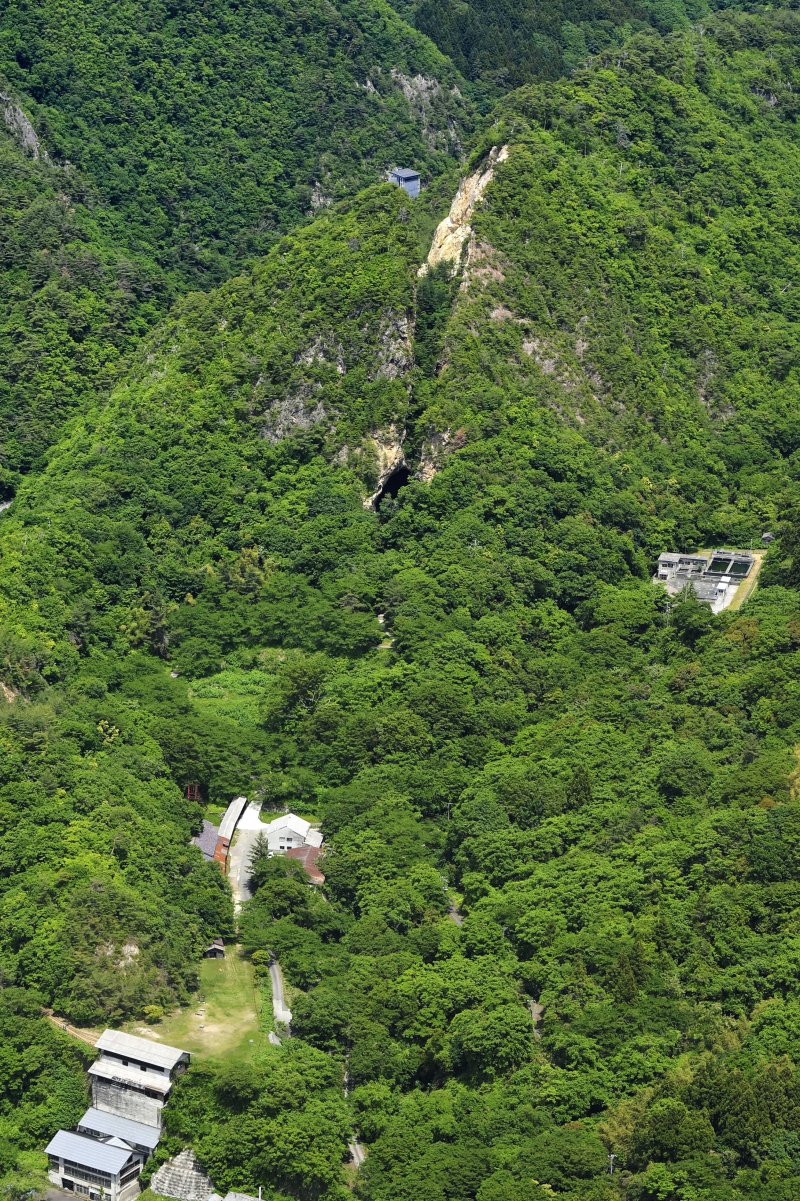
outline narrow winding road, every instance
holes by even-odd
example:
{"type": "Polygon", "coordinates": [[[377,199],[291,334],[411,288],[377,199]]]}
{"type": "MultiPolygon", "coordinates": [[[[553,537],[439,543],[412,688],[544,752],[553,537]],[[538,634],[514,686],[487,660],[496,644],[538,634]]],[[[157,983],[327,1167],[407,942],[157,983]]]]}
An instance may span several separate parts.
{"type": "Polygon", "coordinates": [[[292,1015],[285,1002],[283,978],[280,966],[276,960],[272,960],[269,969],[272,989],[273,1011],[276,1023],[286,1025],[288,1037],[290,1034],[290,1027],[292,1015]]]}

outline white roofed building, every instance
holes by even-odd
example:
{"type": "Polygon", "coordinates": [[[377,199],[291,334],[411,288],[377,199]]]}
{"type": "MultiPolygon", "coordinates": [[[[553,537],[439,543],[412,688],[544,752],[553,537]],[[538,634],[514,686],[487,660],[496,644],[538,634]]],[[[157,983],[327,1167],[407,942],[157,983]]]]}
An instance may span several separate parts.
{"type": "Polygon", "coordinates": [[[92,1104],[95,1109],[150,1126],[160,1127],[162,1110],[167,1100],[174,1081],[188,1066],[190,1055],[183,1050],[111,1029],[104,1031],[95,1045],[102,1055],[88,1068],[92,1089],[92,1104]]]}
{"type": "Polygon", "coordinates": [[[286,853],[292,850],[306,846],[320,847],[322,843],[322,833],[317,829],[313,828],[309,822],[290,812],[276,818],[265,827],[263,832],[266,836],[270,853],[275,854],[286,853]]]}
{"type": "Polygon", "coordinates": [[[97,1201],[129,1201],[138,1194],[141,1168],[157,1147],[161,1136],[161,1113],[175,1080],[188,1066],[190,1055],[183,1050],[108,1028],[95,1043],[100,1055],[88,1068],[92,1091],[92,1106],[83,1114],[76,1131],[58,1131],[46,1149],[49,1160],[49,1180],[61,1189],[97,1201]]]}
{"type": "Polygon", "coordinates": [[[133,1149],[148,1158],[158,1145],[161,1133],[158,1128],[91,1107],[85,1112],[77,1126],[77,1133],[99,1140],[114,1138],[121,1139],[133,1149]]]}
{"type": "Polygon", "coordinates": [[[171,1076],[177,1068],[185,1068],[189,1062],[189,1054],[183,1050],[162,1044],[117,1030],[108,1029],[97,1039],[96,1048],[102,1052],[104,1058],[112,1058],[145,1070],[158,1071],[171,1076]]]}
{"type": "Polygon", "coordinates": [[[46,1151],[49,1166],[48,1175],[51,1182],[63,1190],[87,1197],[92,1201],[127,1201],[139,1194],[139,1179],[144,1157],[121,1138],[113,1137],[103,1141],[73,1132],[59,1131],[48,1144],[46,1151]]]}

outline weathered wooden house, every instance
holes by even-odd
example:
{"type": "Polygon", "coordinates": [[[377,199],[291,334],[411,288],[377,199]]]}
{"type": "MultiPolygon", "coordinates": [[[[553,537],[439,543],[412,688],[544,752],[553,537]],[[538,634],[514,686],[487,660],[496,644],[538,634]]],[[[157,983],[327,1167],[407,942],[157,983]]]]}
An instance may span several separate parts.
{"type": "Polygon", "coordinates": [[[225,955],[225,950],[224,941],[218,937],[211,942],[204,952],[204,958],[209,959],[224,959],[225,955]]]}

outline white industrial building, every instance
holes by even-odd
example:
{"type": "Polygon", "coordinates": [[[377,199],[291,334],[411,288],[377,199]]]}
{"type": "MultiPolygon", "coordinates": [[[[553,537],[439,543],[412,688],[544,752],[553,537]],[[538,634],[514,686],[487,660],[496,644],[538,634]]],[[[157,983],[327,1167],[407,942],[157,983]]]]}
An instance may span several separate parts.
{"type": "Polygon", "coordinates": [[[142,1167],[158,1145],[161,1135],[161,1114],[175,1080],[188,1066],[190,1055],[182,1050],[113,1030],[106,1030],[97,1041],[98,1058],[88,1069],[92,1090],[92,1105],[83,1115],[75,1132],[59,1131],[47,1147],[50,1181],[61,1189],[88,1197],[92,1201],[128,1201],[139,1192],[138,1180],[142,1167]]]}
{"type": "Polygon", "coordinates": [[[185,1070],[189,1062],[189,1054],[183,1051],[115,1030],[106,1030],[95,1044],[101,1055],[88,1069],[91,1081],[93,1107],[126,1118],[160,1128],[162,1111],[176,1077],[185,1070]]]}
{"type": "Polygon", "coordinates": [[[121,1139],[111,1138],[104,1141],[67,1131],[58,1131],[46,1148],[49,1165],[49,1179],[61,1189],[87,1197],[94,1201],[104,1198],[108,1201],[124,1201],[137,1195],[139,1191],[138,1180],[144,1158],[121,1139]]]}
{"type": "Polygon", "coordinates": [[[709,605],[713,613],[719,613],[730,606],[743,582],[750,574],[756,560],[752,553],[718,548],[710,554],[688,554],[676,552],[666,552],[659,555],[657,568],[652,581],[662,584],[670,596],[677,596],[687,588],[691,589],[700,602],[709,605]]]}
{"type": "Polygon", "coordinates": [[[313,828],[310,823],[292,813],[289,813],[278,817],[264,827],[263,832],[267,839],[270,854],[286,853],[292,850],[306,846],[318,848],[322,845],[322,834],[320,830],[313,828]]]}
{"type": "Polygon", "coordinates": [[[161,1132],[159,1128],[142,1123],[91,1107],[84,1114],[77,1125],[77,1132],[92,1138],[103,1140],[110,1138],[120,1138],[135,1151],[147,1158],[152,1154],[159,1142],[161,1132]]]}

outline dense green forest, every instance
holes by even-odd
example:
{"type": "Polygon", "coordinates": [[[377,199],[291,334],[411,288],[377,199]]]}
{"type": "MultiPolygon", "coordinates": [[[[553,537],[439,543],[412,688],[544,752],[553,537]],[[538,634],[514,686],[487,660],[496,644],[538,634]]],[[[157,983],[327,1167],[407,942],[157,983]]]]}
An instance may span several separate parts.
{"type": "Polygon", "coordinates": [[[456,71],[429,41],[402,22],[383,0],[305,0],[301,10],[285,0],[212,0],[208,3],[125,0],[110,6],[95,0],[64,3],[12,0],[0,12],[0,78],[29,100],[31,118],[56,162],[69,162],[89,180],[97,197],[112,210],[115,235],[129,251],[149,254],[183,283],[208,285],[229,275],[321,205],[346,196],[382,176],[396,162],[409,162],[430,176],[455,154],[471,110],[458,89],[456,71]]]}
{"type": "Polygon", "coordinates": [[[394,163],[412,163],[429,181],[456,158],[474,119],[473,105],[458,87],[459,75],[434,46],[378,1],[305,4],[301,16],[288,4],[216,2],[206,6],[128,3],[30,4],[23,1],[0,10],[0,278],[3,296],[0,334],[0,502],[13,495],[21,475],[39,466],[66,419],[98,399],[118,380],[127,352],[183,292],[227,278],[314,212],[381,178],[394,163]]]}
{"type": "Polygon", "coordinates": [[[619,51],[627,39],[637,32],[655,31],[663,34],[706,18],[714,9],[740,7],[735,3],[720,3],[715,0],[605,0],[589,4],[582,0],[548,0],[544,4],[527,0],[393,0],[396,9],[431,38],[467,78],[478,83],[480,89],[489,93],[508,90],[541,78],[556,78],[583,64],[587,59],[613,46],[619,51]]]}
{"type": "Polygon", "coordinates": [[[123,254],[102,227],[102,218],[85,200],[85,184],[74,171],[58,168],[44,158],[39,145],[34,159],[4,127],[0,131],[0,285],[3,301],[0,321],[0,500],[12,496],[21,476],[41,464],[43,455],[67,418],[94,403],[117,379],[125,353],[166,309],[172,291],[164,275],[146,255],[123,254]]]}
{"type": "MultiPolygon", "coordinates": [[[[161,1158],[191,1143],[220,1190],[263,1191],[268,1201],[537,1201],[793,1201],[800,1188],[800,951],[797,922],[800,863],[800,525],[797,347],[800,15],[781,10],[722,14],[669,38],[646,32],[564,81],[534,83],[503,99],[471,145],[466,169],[495,171],[456,268],[418,274],[446,196],[443,183],[412,204],[401,190],[376,182],[281,235],[264,257],[213,291],[188,295],[134,349],[133,340],[153,319],[147,288],[117,324],[96,383],[63,406],[79,411],[0,519],[0,832],[0,1030],[5,1038],[0,1070],[0,1193],[21,1198],[34,1178],[33,1150],[83,1105],[84,1055],[39,1015],[45,1005],[78,1022],[118,1021],[189,1000],[206,940],[234,929],[228,886],[189,843],[207,803],[224,804],[237,792],[320,816],[327,846],[324,890],[312,890],[294,862],[257,859],[238,937],[261,977],[275,953],[293,989],[293,1038],[244,1064],[197,1064],[174,1091],[161,1158]],[[747,606],[715,617],[689,595],[672,602],[649,579],[659,550],[759,542],[765,529],[778,534],[747,606]],[[388,450],[402,442],[411,479],[370,508],[388,450]],[[358,1174],[342,1171],[354,1130],[368,1150],[358,1174]],[[186,799],[186,782],[201,783],[201,802],[186,799]]],[[[118,213],[132,213],[125,245],[158,296],[199,270],[180,250],[181,222],[156,246],[142,231],[159,228],[145,195],[110,182],[123,133],[82,107],[80,71],[54,80],[21,78],[54,149],[92,180],[92,200],[47,234],[64,257],[104,239],[118,213]],[[76,151],[79,108],[94,142],[84,161],[76,151]]],[[[51,164],[22,160],[11,146],[13,189],[58,203],[51,164]]],[[[258,251],[239,208],[229,261],[204,260],[203,279],[258,251]]],[[[107,251],[97,306],[113,306],[122,261],[107,251]]],[[[21,314],[34,302],[24,259],[14,277],[21,314]]],[[[165,29],[216,14],[172,6],[165,29]]],[[[34,68],[12,44],[20,74],[34,68]]]]}

